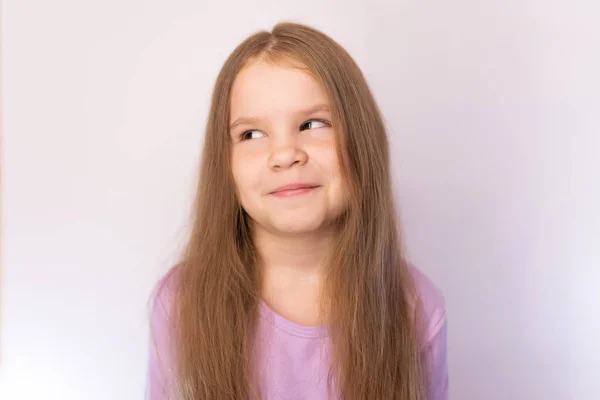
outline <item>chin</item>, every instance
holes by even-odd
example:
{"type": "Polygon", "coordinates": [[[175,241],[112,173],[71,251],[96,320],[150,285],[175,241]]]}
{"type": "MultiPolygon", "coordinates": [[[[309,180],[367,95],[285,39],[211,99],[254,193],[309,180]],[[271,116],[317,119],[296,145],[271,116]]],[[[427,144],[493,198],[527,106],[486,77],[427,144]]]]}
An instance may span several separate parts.
{"type": "Polygon", "coordinates": [[[297,235],[311,233],[318,231],[322,227],[319,225],[295,224],[286,223],[288,224],[278,224],[272,227],[277,231],[282,234],[286,235],[297,235]]]}
{"type": "Polygon", "coordinates": [[[301,234],[310,233],[318,231],[327,225],[325,220],[321,218],[298,217],[298,218],[291,217],[286,219],[282,218],[272,223],[272,227],[274,230],[283,234],[301,234]]]}

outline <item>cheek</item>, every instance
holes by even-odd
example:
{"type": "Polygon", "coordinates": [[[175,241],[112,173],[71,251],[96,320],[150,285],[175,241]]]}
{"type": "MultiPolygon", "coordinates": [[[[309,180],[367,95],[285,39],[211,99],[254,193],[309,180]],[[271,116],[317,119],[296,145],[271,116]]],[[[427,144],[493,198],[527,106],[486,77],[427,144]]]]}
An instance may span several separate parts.
{"type": "Polygon", "coordinates": [[[234,157],[232,159],[232,172],[237,191],[238,196],[243,206],[247,204],[257,192],[260,188],[260,173],[257,162],[247,155],[237,154],[234,153],[234,157]]]}
{"type": "Polygon", "coordinates": [[[344,179],[341,166],[335,149],[331,149],[326,155],[324,159],[324,164],[329,180],[330,185],[333,192],[332,195],[336,203],[345,203],[348,198],[347,186],[344,179]]]}
{"type": "Polygon", "coordinates": [[[327,146],[324,146],[318,149],[315,154],[317,159],[317,163],[319,164],[322,171],[327,177],[330,184],[337,184],[341,179],[341,171],[335,147],[331,145],[327,146]]]}

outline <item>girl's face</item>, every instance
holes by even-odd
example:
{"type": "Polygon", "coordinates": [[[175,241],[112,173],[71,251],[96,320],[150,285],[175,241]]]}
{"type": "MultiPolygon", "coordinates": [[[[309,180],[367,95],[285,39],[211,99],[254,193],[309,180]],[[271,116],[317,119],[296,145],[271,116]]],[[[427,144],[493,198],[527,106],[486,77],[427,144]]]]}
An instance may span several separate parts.
{"type": "Polygon", "coordinates": [[[279,235],[309,233],[325,228],[344,210],[347,200],[346,189],[343,184],[336,152],[334,129],[331,125],[330,105],[326,95],[316,80],[309,74],[299,69],[280,66],[262,61],[254,61],[244,67],[236,78],[231,92],[230,133],[232,144],[232,169],[241,205],[254,222],[255,229],[262,229],[279,235]]]}

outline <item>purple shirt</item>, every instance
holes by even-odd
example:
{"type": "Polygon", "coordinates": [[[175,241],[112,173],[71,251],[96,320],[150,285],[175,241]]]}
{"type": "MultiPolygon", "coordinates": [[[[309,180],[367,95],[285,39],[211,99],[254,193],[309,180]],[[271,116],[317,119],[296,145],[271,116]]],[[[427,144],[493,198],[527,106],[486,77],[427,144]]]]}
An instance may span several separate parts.
{"type": "MultiPolygon", "coordinates": [[[[253,375],[260,388],[262,400],[327,400],[327,375],[330,360],[327,329],[323,327],[312,327],[302,326],[285,319],[271,309],[262,301],[259,308],[260,314],[253,369],[253,375]]],[[[426,328],[420,339],[421,354],[425,359],[429,383],[427,400],[448,400],[447,350],[446,346],[447,324],[444,299],[439,291],[426,276],[413,267],[411,272],[419,290],[426,324],[426,328]]],[[[168,336],[168,319],[171,302],[168,274],[159,287],[157,302],[152,312],[151,327],[155,342],[151,344],[146,395],[149,400],[171,400],[168,394],[172,382],[170,373],[172,364],[164,360],[172,359],[169,355],[172,348],[168,336]]]]}

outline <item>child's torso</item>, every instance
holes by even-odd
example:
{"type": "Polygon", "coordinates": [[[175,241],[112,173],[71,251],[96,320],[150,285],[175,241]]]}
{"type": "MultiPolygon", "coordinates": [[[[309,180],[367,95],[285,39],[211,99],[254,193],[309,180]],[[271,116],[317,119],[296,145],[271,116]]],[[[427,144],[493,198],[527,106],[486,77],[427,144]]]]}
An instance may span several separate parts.
{"type": "Polygon", "coordinates": [[[301,326],[288,321],[268,308],[265,304],[261,302],[260,309],[260,316],[253,363],[253,369],[254,379],[260,389],[262,400],[326,400],[330,398],[328,394],[328,377],[330,361],[329,345],[326,328],[301,326]]]}

